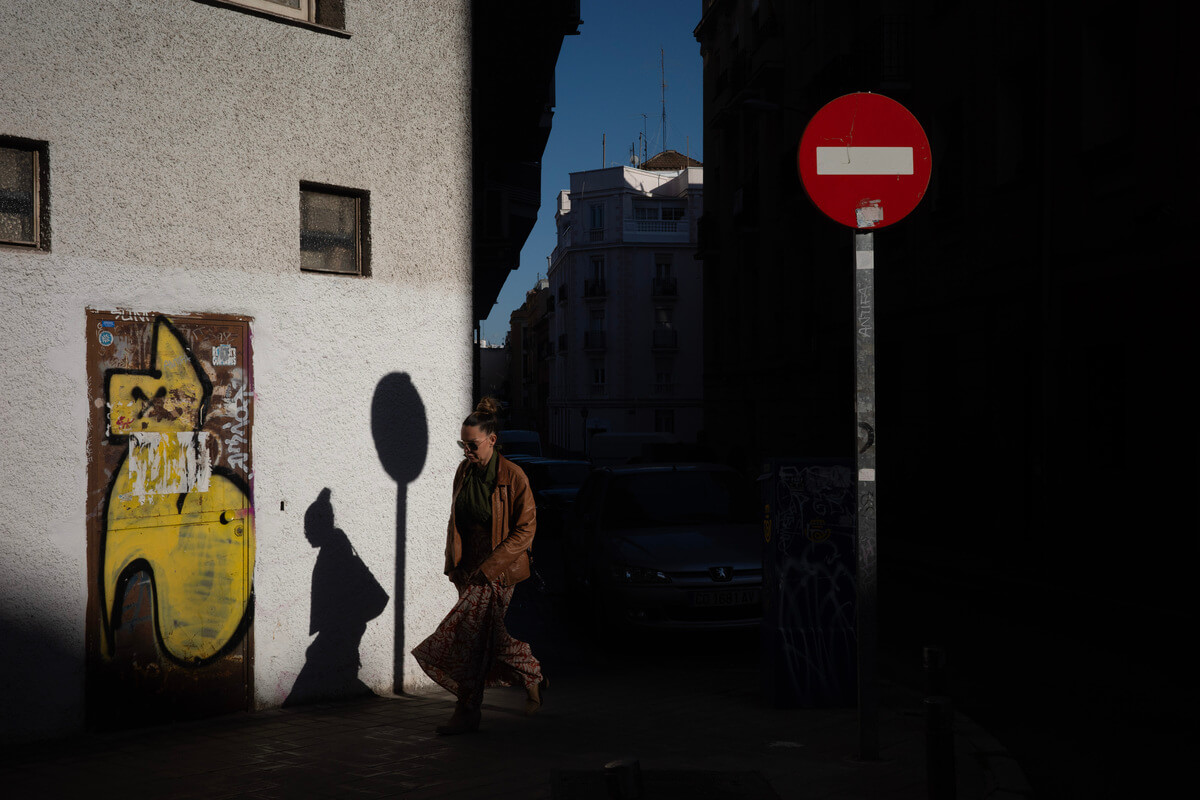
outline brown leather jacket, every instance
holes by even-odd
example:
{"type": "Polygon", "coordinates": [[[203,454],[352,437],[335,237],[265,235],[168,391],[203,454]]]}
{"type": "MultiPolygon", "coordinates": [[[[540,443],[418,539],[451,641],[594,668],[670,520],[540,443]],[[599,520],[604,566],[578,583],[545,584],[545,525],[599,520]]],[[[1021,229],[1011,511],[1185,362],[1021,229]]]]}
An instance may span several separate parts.
{"type": "MultiPolygon", "coordinates": [[[[512,586],[530,576],[530,563],[528,551],[531,547],[536,527],[536,514],[535,501],[526,476],[520,468],[501,455],[498,462],[496,487],[492,495],[492,526],[491,537],[493,550],[479,568],[489,581],[500,580],[503,585],[512,586]]],[[[464,460],[458,468],[454,480],[444,573],[449,575],[462,558],[462,540],[455,523],[455,506],[469,463],[464,460]]]]}

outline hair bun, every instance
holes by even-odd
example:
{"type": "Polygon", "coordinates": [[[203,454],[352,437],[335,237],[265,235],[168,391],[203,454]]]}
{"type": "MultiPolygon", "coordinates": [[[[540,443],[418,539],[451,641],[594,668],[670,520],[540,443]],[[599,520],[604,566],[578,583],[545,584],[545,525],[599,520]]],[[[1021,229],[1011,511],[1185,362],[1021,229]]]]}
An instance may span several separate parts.
{"type": "Polygon", "coordinates": [[[494,416],[498,416],[501,409],[499,402],[494,397],[486,396],[480,400],[475,409],[475,414],[486,414],[494,416]]]}

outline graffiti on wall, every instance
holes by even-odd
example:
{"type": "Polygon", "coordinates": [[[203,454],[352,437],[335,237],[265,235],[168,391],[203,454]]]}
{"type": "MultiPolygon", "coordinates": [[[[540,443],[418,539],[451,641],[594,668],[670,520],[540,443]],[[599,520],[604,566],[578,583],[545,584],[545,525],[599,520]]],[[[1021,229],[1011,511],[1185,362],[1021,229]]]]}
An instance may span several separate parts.
{"type": "MultiPolygon", "coordinates": [[[[97,446],[89,447],[89,669],[92,688],[128,701],[123,704],[183,716],[215,709],[245,707],[249,691],[249,629],[252,617],[255,544],[249,448],[252,392],[248,321],[224,317],[163,316],[137,313],[88,311],[89,389],[93,406],[92,439],[97,446]]],[[[119,704],[109,697],[110,710],[119,704]]]]}

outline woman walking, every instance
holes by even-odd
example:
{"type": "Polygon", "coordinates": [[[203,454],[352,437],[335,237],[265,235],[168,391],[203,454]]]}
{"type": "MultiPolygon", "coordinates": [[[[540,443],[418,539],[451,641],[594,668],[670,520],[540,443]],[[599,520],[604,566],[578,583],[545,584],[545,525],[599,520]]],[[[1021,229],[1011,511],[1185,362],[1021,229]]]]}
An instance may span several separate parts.
{"type": "Polygon", "coordinates": [[[459,591],[459,600],[433,634],[411,651],[422,668],[433,680],[458,697],[452,718],[436,732],[447,735],[470,732],[478,729],[484,687],[522,685],[527,690],[526,714],[538,711],[547,682],[528,644],[510,637],[503,622],[516,584],[530,576],[529,552],[536,528],[534,499],[524,472],[496,450],[499,405],[493,398],[484,398],[462,424],[460,445],[465,456],[454,477],[444,572],[459,591]]]}

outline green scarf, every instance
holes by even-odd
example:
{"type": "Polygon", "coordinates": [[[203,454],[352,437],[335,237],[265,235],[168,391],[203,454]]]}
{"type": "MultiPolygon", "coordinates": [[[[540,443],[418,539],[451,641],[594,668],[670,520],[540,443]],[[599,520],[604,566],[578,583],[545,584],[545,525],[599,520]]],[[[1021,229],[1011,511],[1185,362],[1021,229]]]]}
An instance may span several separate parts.
{"type": "Polygon", "coordinates": [[[492,507],[491,498],[496,486],[499,456],[499,452],[495,452],[485,468],[481,470],[473,466],[468,466],[456,503],[456,516],[466,523],[489,526],[492,520],[492,507]]]}

